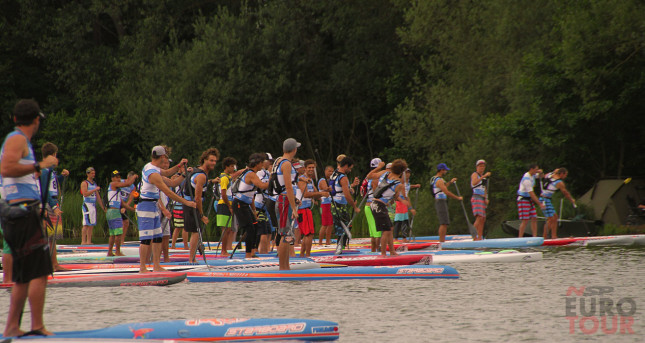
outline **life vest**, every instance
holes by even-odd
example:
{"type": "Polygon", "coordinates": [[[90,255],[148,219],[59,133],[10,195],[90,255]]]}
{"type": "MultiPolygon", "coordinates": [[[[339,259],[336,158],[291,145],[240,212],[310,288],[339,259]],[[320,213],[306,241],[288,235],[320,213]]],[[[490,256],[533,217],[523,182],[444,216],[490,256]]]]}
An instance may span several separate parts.
{"type": "Polygon", "coordinates": [[[447,199],[447,196],[436,184],[438,180],[442,180],[444,179],[435,175],[431,179],[432,192],[435,199],[447,199]]]}
{"type": "Polygon", "coordinates": [[[373,196],[374,199],[378,199],[386,204],[391,200],[396,192],[396,187],[401,183],[399,180],[389,179],[388,177],[391,172],[385,172],[379,179],[378,186],[374,189],[373,196]]]}

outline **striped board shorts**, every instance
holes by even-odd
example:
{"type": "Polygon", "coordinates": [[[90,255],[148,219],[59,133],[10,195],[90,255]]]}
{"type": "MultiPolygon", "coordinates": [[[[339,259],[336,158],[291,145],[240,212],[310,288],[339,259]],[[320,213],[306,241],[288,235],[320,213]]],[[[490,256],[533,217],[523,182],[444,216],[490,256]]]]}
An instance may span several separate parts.
{"type": "Polygon", "coordinates": [[[520,199],[521,200],[517,200],[518,213],[520,221],[521,220],[527,220],[533,218],[537,218],[537,215],[536,210],[532,201],[520,199]]]}
{"type": "Polygon", "coordinates": [[[172,214],[172,218],[174,226],[177,229],[183,229],[184,227],[184,222],[183,209],[180,208],[180,209],[173,207],[172,214]]]}
{"type": "Polygon", "coordinates": [[[473,195],[471,199],[472,212],[475,217],[479,216],[485,218],[486,216],[486,203],[485,198],[479,195],[473,195]]]}
{"type": "Polygon", "coordinates": [[[160,212],[157,206],[157,200],[153,201],[140,201],[136,209],[136,213],[138,218],[139,230],[139,240],[145,240],[158,238],[162,238],[163,234],[161,224],[160,212]]]}
{"type": "Polygon", "coordinates": [[[545,205],[545,207],[542,211],[545,217],[549,218],[554,216],[556,214],[554,206],[552,204],[551,198],[548,198],[540,197],[540,201],[545,205]]]}

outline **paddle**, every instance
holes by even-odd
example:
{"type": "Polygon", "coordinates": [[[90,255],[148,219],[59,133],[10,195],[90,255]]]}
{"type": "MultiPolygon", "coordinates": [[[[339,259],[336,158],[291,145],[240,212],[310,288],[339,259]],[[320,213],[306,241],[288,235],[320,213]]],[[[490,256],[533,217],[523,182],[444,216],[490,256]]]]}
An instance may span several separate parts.
{"type": "MultiPolygon", "coordinates": [[[[413,231],[412,231],[414,219],[415,215],[411,215],[410,223],[409,227],[409,231],[411,238],[412,236],[412,241],[415,241],[415,236],[413,235],[413,231]]],[[[415,209],[418,202],[419,188],[416,188],[415,193],[415,200],[413,206],[415,209]]]]}
{"type": "MultiPolygon", "coordinates": [[[[336,250],[335,255],[340,255],[344,247],[345,237],[347,240],[347,244],[352,238],[351,232],[349,229],[353,221],[357,216],[358,212],[355,212],[350,220],[346,225],[341,221],[339,221],[341,226],[344,230],[344,234],[339,237],[336,250]]],[[[362,200],[358,207],[359,209],[364,207],[364,205],[368,197],[366,195],[362,200]]],[[[333,201],[332,199],[332,204],[336,204],[333,201]]]]}
{"type": "MultiPolygon", "coordinates": [[[[470,221],[462,199],[460,202],[463,210],[468,227],[470,233],[473,239],[477,239],[477,231],[470,221]]],[[[458,186],[456,181],[454,182],[457,193],[457,195],[461,197],[458,186]]]]}

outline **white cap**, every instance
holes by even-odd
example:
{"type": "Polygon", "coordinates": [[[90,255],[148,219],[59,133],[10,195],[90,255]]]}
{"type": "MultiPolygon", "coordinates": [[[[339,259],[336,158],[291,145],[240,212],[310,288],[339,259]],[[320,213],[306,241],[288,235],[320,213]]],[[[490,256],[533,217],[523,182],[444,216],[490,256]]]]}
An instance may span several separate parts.
{"type": "Polygon", "coordinates": [[[386,169],[390,169],[392,165],[392,163],[388,163],[386,166],[386,169]]]}
{"type": "Polygon", "coordinates": [[[160,145],[159,145],[152,148],[152,154],[157,157],[163,156],[166,155],[166,151],[164,147],[160,145]]]}
{"type": "Polygon", "coordinates": [[[372,159],[370,163],[370,167],[373,168],[379,167],[378,166],[382,161],[381,159],[377,157],[377,158],[372,159]]]}
{"type": "Polygon", "coordinates": [[[266,155],[267,160],[273,160],[273,158],[271,154],[267,152],[266,155]]]}
{"type": "Polygon", "coordinates": [[[476,162],[476,166],[480,165],[481,164],[486,164],[486,161],[482,159],[481,159],[476,162]]]}

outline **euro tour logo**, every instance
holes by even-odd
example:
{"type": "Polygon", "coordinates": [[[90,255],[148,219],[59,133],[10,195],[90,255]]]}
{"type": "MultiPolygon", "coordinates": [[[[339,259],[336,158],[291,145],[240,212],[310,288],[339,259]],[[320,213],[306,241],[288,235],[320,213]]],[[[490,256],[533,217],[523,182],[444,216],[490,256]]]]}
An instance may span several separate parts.
{"type": "Polygon", "coordinates": [[[633,298],[629,297],[616,298],[611,296],[614,290],[614,287],[604,286],[583,286],[578,288],[571,286],[567,289],[565,301],[565,316],[569,323],[569,333],[572,334],[579,332],[586,334],[594,334],[598,333],[605,334],[634,334],[633,326],[634,322],[634,315],[637,309],[636,303],[633,298]]]}

